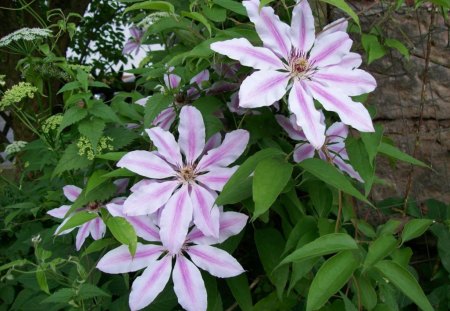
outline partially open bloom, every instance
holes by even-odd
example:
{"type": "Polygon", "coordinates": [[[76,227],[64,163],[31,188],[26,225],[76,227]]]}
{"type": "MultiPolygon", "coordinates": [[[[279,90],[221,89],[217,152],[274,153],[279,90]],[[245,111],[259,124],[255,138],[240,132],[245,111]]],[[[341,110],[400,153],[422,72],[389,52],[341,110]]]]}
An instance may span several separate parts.
{"type": "MultiPolygon", "coordinates": [[[[202,85],[204,81],[209,81],[209,70],[203,70],[192,78],[190,81],[191,88],[190,86],[186,92],[182,90],[178,90],[179,92],[175,95],[173,104],[181,107],[182,106],[190,103],[194,100],[198,98],[203,87],[202,85]]],[[[165,109],[153,120],[152,125],[160,127],[165,130],[169,130],[176,117],[176,113],[174,107],[170,107],[165,109]]],[[[176,90],[180,88],[181,77],[171,72],[164,75],[164,81],[166,86],[168,90],[176,90]]],[[[149,96],[136,101],[136,104],[143,106],[145,106],[150,96],[149,96]]],[[[174,70],[171,67],[169,71],[174,70]]]]}
{"type": "Polygon", "coordinates": [[[259,8],[259,0],[242,1],[265,47],[254,47],[245,37],[211,44],[211,49],[258,70],[244,80],[239,91],[240,107],[253,108],[272,105],[275,101],[280,100],[291,86],[288,100],[289,110],[297,116],[297,124],[303,128],[306,137],[315,148],[319,148],[325,143],[325,126],[320,121],[320,113],[314,106],[313,98],[319,101],[324,109],[336,112],[344,123],[364,132],[374,131],[369,113],[361,103],[355,102],[350,97],[370,92],[377,86],[373,77],[365,71],[356,68],[361,64],[361,57],[357,54],[350,52],[352,41],[346,32],[347,22],[341,19],[325,27],[322,33],[315,35],[314,20],[310,6],[306,0],[299,1],[293,10],[291,27],[282,22],[271,7],[259,8]]]}
{"type": "MultiPolygon", "coordinates": [[[[300,142],[295,147],[293,157],[295,162],[300,162],[308,158],[313,158],[316,151],[317,151],[321,159],[325,161],[331,162],[335,165],[342,171],[359,181],[364,182],[362,178],[348,162],[349,158],[345,146],[345,140],[348,135],[348,127],[341,122],[337,122],[331,125],[327,130],[325,143],[319,150],[309,143],[303,131],[297,124],[295,115],[291,115],[289,119],[286,117],[281,115],[277,115],[276,118],[279,124],[287,133],[290,138],[300,142]]],[[[324,125],[324,118],[322,114],[322,119],[321,121],[324,125]]]]}
{"type": "Polygon", "coordinates": [[[143,34],[144,36],[144,31],[141,29],[137,27],[132,27],[129,29],[131,36],[126,43],[123,49],[123,54],[130,54],[134,52],[136,56],[138,54],[142,44],[143,34]]]}
{"type": "MultiPolygon", "coordinates": [[[[165,246],[164,239],[157,237],[148,240],[159,244],[144,244],[138,243],[136,254],[132,257],[127,246],[123,245],[108,252],[97,264],[97,268],[104,272],[114,274],[132,272],[145,268],[144,272],[133,282],[132,288],[129,299],[130,310],[139,310],[150,304],[162,291],[168,282],[171,275],[179,304],[188,311],[207,311],[207,295],[206,288],[198,267],[217,277],[224,278],[240,275],[244,270],[237,260],[225,251],[209,245],[219,243],[234,235],[238,234],[245,226],[247,219],[246,215],[234,212],[220,212],[220,236],[217,240],[206,237],[196,227],[192,228],[183,243],[175,249],[165,246]],[[175,259],[174,267],[171,263],[175,259]]],[[[160,230],[155,226],[156,234],[160,230]]]]}
{"type": "Polygon", "coordinates": [[[212,236],[217,238],[219,234],[219,210],[213,207],[217,194],[236,170],[238,166],[228,167],[244,152],[250,136],[246,130],[236,130],[227,134],[220,145],[207,151],[206,147],[212,143],[205,144],[205,128],[201,113],[196,108],[189,106],[184,106],[180,113],[179,133],[178,144],[172,134],[158,127],[146,130],[157,150],[153,152],[143,151],[133,151],[128,153],[118,162],[117,166],[125,168],[152,180],[146,184],[141,186],[129,196],[124,205],[125,213],[129,215],[146,215],[154,213],[162,207],[160,223],[162,241],[172,251],[180,247],[183,243],[191,221],[206,235],[212,236]]]}

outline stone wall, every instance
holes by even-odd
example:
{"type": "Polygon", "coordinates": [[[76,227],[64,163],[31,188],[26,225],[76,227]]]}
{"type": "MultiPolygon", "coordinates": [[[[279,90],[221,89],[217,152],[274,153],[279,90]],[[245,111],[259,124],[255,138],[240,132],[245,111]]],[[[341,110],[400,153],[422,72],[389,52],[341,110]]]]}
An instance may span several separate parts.
{"type": "Polygon", "coordinates": [[[374,201],[393,196],[404,197],[409,177],[412,173],[410,199],[421,201],[432,197],[450,204],[450,41],[449,25],[438,11],[434,12],[434,23],[430,29],[431,8],[421,8],[416,11],[406,5],[396,12],[389,12],[385,6],[361,2],[351,3],[357,11],[363,11],[361,21],[365,32],[375,22],[381,20],[380,25],[388,38],[396,38],[406,44],[412,53],[409,61],[396,52],[389,52],[387,56],[370,64],[367,68],[378,80],[378,88],[369,98],[369,104],[375,105],[377,109],[376,123],[383,124],[386,135],[394,140],[396,146],[413,156],[417,138],[418,137],[415,157],[432,166],[433,170],[415,167],[411,173],[411,165],[399,163],[394,169],[386,159],[379,159],[377,166],[378,176],[387,180],[387,185],[374,187],[372,194],[374,201]],[[423,80],[428,36],[431,28],[431,51],[429,60],[428,79],[423,80]],[[422,86],[425,80],[425,92],[422,100],[422,86]],[[418,127],[422,117],[420,129],[418,127]]]}

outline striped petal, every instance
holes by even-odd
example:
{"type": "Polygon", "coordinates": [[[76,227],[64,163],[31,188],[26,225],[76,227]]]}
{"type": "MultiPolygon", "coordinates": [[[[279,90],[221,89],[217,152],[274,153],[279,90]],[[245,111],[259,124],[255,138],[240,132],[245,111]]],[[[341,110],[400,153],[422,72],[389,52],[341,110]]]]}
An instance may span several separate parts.
{"type": "Polygon", "coordinates": [[[169,73],[171,74],[165,74],[164,76],[164,80],[165,84],[168,89],[175,89],[179,86],[181,81],[181,77],[175,74],[169,73]]]}
{"type": "Polygon", "coordinates": [[[343,93],[349,96],[355,96],[372,92],[376,88],[377,84],[373,76],[367,72],[363,70],[357,69],[351,70],[338,66],[332,66],[327,68],[323,68],[314,74],[314,79],[323,84],[329,86],[339,89],[343,93]]]}
{"type": "Polygon", "coordinates": [[[187,311],[207,311],[207,292],[200,271],[188,260],[182,256],[178,256],[174,267],[172,276],[174,285],[174,290],[178,298],[179,304],[187,311]]]}
{"type": "Polygon", "coordinates": [[[201,90],[202,87],[202,82],[210,80],[209,79],[209,71],[206,69],[196,75],[190,80],[190,84],[194,84],[194,83],[198,85],[201,90]]]}
{"type": "Polygon", "coordinates": [[[341,18],[339,19],[338,19],[325,26],[321,32],[317,35],[317,39],[321,38],[332,33],[340,31],[342,32],[346,32],[348,25],[348,23],[346,19],[345,18],[341,18]]]}
{"type": "Polygon", "coordinates": [[[230,237],[238,234],[242,231],[246,224],[248,219],[248,216],[244,214],[236,212],[222,212],[220,215],[220,220],[219,239],[213,239],[215,238],[205,236],[198,228],[194,227],[187,236],[189,240],[196,244],[205,244],[209,245],[222,243],[230,237]]]}
{"type": "Polygon", "coordinates": [[[153,183],[139,188],[139,191],[133,192],[126,200],[124,204],[124,213],[129,216],[149,215],[153,213],[164,205],[170,198],[175,190],[179,186],[179,182],[175,180],[176,181],[168,181],[157,183],[153,183]]]}
{"type": "Polygon", "coordinates": [[[291,49],[290,35],[290,27],[279,19],[279,18],[271,7],[264,7],[260,9],[259,6],[260,2],[257,0],[249,0],[242,3],[246,8],[250,20],[255,24],[255,28],[265,47],[267,47],[283,58],[287,60],[291,49]]]}
{"type": "Polygon", "coordinates": [[[325,141],[325,124],[321,120],[321,114],[314,106],[313,98],[306,92],[304,84],[300,81],[295,81],[289,96],[289,109],[296,117],[297,125],[301,127],[307,139],[316,149],[320,149],[323,145],[325,141]]]}
{"type": "Polygon", "coordinates": [[[305,141],[307,140],[305,136],[303,131],[301,129],[297,124],[296,119],[294,114],[293,118],[288,118],[282,115],[276,115],[275,117],[277,121],[277,122],[286,132],[291,139],[299,141],[305,141]]]}
{"type": "Polygon", "coordinates": [[[355,102],[352,99],[335,88],[327,87],[315,82],[309,82],[309,86],[312,92],[313,97],[319,101],[326,110],[336,112],[344,124],[350,125],[356,129],[363,132],[373,132],[374,130],[371,118],[366,108],[361,103],[355,102]]]}
{"type": "Polygon", "coordinates": [[[69,201],[74,202],[78,197],[82,191],[82,189],[76,186],[72,185],[67,185],[63,187],[63,192],[65,196],[69,201]]]}
{"type": "Polygon", "coordinates": [[[205,128],[202,115],[199,110],[191,106],[186,106],[181,109],[180,115],[180,120],[178,129],[179,133],[179,137],[178,141],[182,151],[186,158],[186,164],[190,164],[194,163],[203,150],[205,145],[205,128]]]}
{"type": "Polygon", "coordinates": [[[147,96],[149,97],[145,97],[140,99],[135,102],[135,104],[137,104],[141,106],[145,107],[147,102],[151,97],[152,96],[147,96]]]}
{"type": "Polygon", "coordinates": [[[90,229],[90,233],[92,237],[94,240],[98,240],[102,238],[105,234],[106,230],[106,226],[102,219],[99,216],[91,221],[90,229]]]}
{"type": "Polygon", "coordinates": [[[364,183],[364,181],[357,171],[348,163],[344,161],[341,157],[337,156],[333,158],[333,163],[342,171],[346,173],[353,178],[361,182],[362,183],[364,183]]]}
{"type": "Polygon", "coordinates": [[[349,37],[347,33],[343,32],[335,32],[325,36],[324,36],[316,40],[314,45],[310,53],[310,62],[319,67],[324,67],[330,65],[339,63],[346,54],[348,54],[352,45],[352,41],[349,37]]]}
{"type": "Polygon", "coordinates": [[[136,232],[137,236],[141,237],[147,241],[160,241],[159,231],[157,227],[155,225],[150,217],[146,216],[134,216],[130,217],[126,217],[127,221],[133,226],[136,232]]]}
{"type": "Polygon", "coordinates": [[[292,45],[300,51],[307,52],[311,49],[315,39],[315,24],[313,14],[308,1],[304,0],[298,3],[294,8],[292,13],[291,32],[291,39],[292,45]]]}
{"type": "Polygon", "coordinates": [[[245,150],[249,140],[249,133],[245,130],[239,129],[226,134],[222,144],[218,147],[209,151],[206,155],[202,157],[197,167],[197,171],[200,172],[207,170],[212,170],[211,167],[217,167],[219,166],[224,167],[229,165],[238,159],[245,150]]]}
{"type": "Polygon", "coordinates": [[[346,54],[339,63],[338,63],[333,66],[345,67],[343,68],[353,69],[358,68],[362,63],[362,56],[356,53],[351,52],[347,54],[346,54]]]}
{"type": "Polygon", "coordinates": [[[67,205],[62,205],[61,207],[57,208],[47,211],[47,215],[48,214],[56,218],[60,219],[64,219],[71,206],[67,205]]]}
{"type": "Polygon", "coordinates": [[[315,149],[311,144],[307,143],[303,144],[297,144],[294,150],[293,157],[294,161],[298,163],[306,159],[314,157],[315,149]]]}
{"type": "Polygon", "coordinates": [[[139,151],[132,151],[126,154],[121,159],[117,164],[118,167],[125,168],[144,177],[160,179],[170,177],[175,175],[173,168],[165,161],[152,152],[137,150],[139,151]]]}
{"type": "Polygon", "coordinates": [[[135,192],[139,191],[140,188],[153,183],[157,183],[158,181],[150,179],[142,179],[131,187],[130,190],[131,192],[135,192]]]}
{"type": "Polygon", "coordinates": [[[196,245],[189,247],[187,252],[192,260],[196,265],[202,269],[208,271],[212,275],[222,278],[234,277],[244,272],[244,270],[237,260],[225,251],[208,245],[196,245]]]}
{"type": "Polygon", "coordinates": [[[290,78],[288,73],[275,71],[262,70],[255,72],[246,78],[241,85],[239,92],[239,106],[245,108],[255,108],[272,105],[275,102],[281,99],[286,92],[286,89],[290,78]]]}
{"type": "Polygon", "coordinates": [[[168,250],[170,254],[177,254],[180,250],[185,241],[189,226],[192,219],[193,209],[190,197],[189,198],[188,186],[183,186],[180,190],[175,193],[169,200],[162,211],[159,223],[160,227],[160,236],[164,247],[168,250]]]}
{"type": "Polygon", "coordinates": [[[203,153],[205,153],[212,149],[216,148],[217,147],[221,144],[222,138],[221,133],[219,132],[210,137],[207,141],[204,148],[203,153]]]}
{"type": "Polygon", "coordinates": [[[335,122],[327,129],[326,134],[329,139],[328,140],[329,143],[338,143],[343,142],[343,141],[348,135],[349,130],[347,125],[346,125],[341,122],[335,122]]]}
{"type": "Polygon", "coordinates": [[[220,212],[216,205],[214,207],[215,198],[210,191],[201,186],[193,184],[191,187],[191,191],[190,196],[192,204],[193,210],[193,219],[194,223],[205,235],[210,236],[217,238],[219,237],[219,216],[220,212]]]}
{"type": "Polygon", "coordinates": [[[140,243],[137,243],[137,248],[134,257],[131,254],[127,245],[122,245],[108,252],[101,258],[96,267],[103,272],[113,274],[132,272],[137,271],[148,266],[158,258],[164,250],[161,246],[155,245],[144,245],[140,243]]]}
{"type": "Polygon", "coordinates": [[[174,109],[171,107],[165,109],[153,120],[152,125],[157,126],[167,131],[169,130],[176,117],[176,113],[174,109]]]}
{"type": "Polygon", "coordinates": [[[79,251],[84,243],[90,232],[90,228],[92,221],[89,221],[80,226],[76,236],[76,250],[79,251]]]}
{"type": "Polygon", "coordinates": [[[142,275],[135,279],[132,286],[129,299],[129,305],[131,310],[139,310],[144,308],[153,302],[156,297],[162,292],[169,280],[172,269],[172,259],[169,255],[153,263],[146,268],[142,275]]]}
{"type": "Polygon", "coordinates": [[[152,141],[158,150],[158,153],[164,157],[168,162],[176,166],[180,166],[182,163],[182,159],[181,155],[180,148],[175,140],[174,136],[169,132],[162,129],[163,128],[155,127],[154,128],[148,129],[146,131],[152,141]]]}
{"type": "Polygon", "coordinates": [[[280,69],[284,68],[282,61],[269,49],[261,47],[254,47],[246,38],[239,38],[225,41],[217,42],[211,44],[211,49],[216,52],[238,61],[243,65],[257,69],[264,69],[268,70],[273,69],[280,69]]]}
{"type": "Polygon", "coordinates": [[[221,191],[230,178],[238,168],[238,166],[235,166],[231,168],[222,168],[220,167],[214,168],[214,170],[202,175],[198,176],[196,180],[209,188],[216,191],[221,191]]]}

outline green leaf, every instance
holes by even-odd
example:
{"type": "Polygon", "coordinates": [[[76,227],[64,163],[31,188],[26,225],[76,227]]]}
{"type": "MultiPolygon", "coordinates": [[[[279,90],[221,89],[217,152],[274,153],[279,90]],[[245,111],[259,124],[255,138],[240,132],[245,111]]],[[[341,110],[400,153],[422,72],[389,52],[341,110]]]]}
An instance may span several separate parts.
{"type": "Polygon", "coordinates": [[[105,122],[99,119],[95,118],[89,120],[87,119],[86,119],[79,123],[78,127],[79,133],[88,138],[92,145],[92,147],[95,153],[99,141],[103,133],[103,131],[105,127],[105,122]]]}
{"type": "Polygon", "coordinates": [[[204,6],[202,11],[205,16],[209,19],[215,22],[221,23],[225,21],[227,16],[226,10],[223,8],[217,6],[207,7],[209,6],[204,6]]]}
{"type": "Polygon", "coordinates": [[[434,222],[434,220],[428,219],[413,219],[406,223],[403,229],[402,236],[402,244],[407,241],[414,239],[422,235],[434,222]]]}
{"type": "Polygon", "coordinates": [[[149,128],[154,119],[158,116],[160,112],[161,112],[172,104],[174,98],[170,95],[160,94],[155,94],[149,98],[145,106],[144,111],[144,127],[149,128]]]}
{"type": "Polygon", "coordinates": [[[240,15],[247,16],[247,13],[245,8],[240,2],[231,0],[213,0],[213,4],[214,3],[235,13],[240,15]]]}
{"type": "Polygon", "coordinates": [[[51,304],[60,303],[66,303],[72,299],[74,294],[73,290],[70,288],[62,288],[55,292],[50,296],[44,299],[41,303],[53,303],[51,304]]]}
{"type": "Polygon", "coordinates": [[[122,122],[118,117],[117,115],[111,107],[100,101],[95,101],[91,107],[89,109],[89,113],[90,113],[95,116],[108,122],[119,123],[117,124],[122,124],[122,122]]]}
{"type": "Polygon", "coordinates": [[[73,124],[78,122],[86,117],[88,113],[86,109],[81,108],[77,106],[69,108],[65,113],[64,112],[63,118],[58,130],[58,133],[60,133],[67,127],[73,124]]]}
{"type": "Polygon", "coordinates": [[[83,283],[85,284],[82,284],[79,290],[78,295],[81,299],[88,299],[98,297],[110,297],[111,295],[98,287],[94,285],[87,283],[83,283]]]}
{"type": "Polygon", "coordinates": [[[124,218],[120,217],[111,217],[107,220],[106,224],[115,238],[121,243],[129,246],[130,253],[131,253],[133,257],[136,251],[137,243],[137,238],[135,230],[131,224],[124,218]]]}
{"type": "Polygon", "coordinates": [[[417,281],[411,273],[407,270],[398,264],[392,261],[385,260],[377,263],[375,267],[381,274],[393,284],[424,311],[432,311],[434,310],[417,281]]]}
{"type": "Polygon", "coordinates": [[[246,274],[242,274],[235,277],[225,279],[232,294],[239,306],[243,311],[251,311],[253,305],[252,298],[249,285],[246,274]]]}
{"type": "Polygon", "coordinates": [[[261,0],[259,6],[259,10],[265,6],[266,6],[270,3],[274,1],[275,0],[261,0]]]}
{"type": "Polygon", "coordinates": [[[330,254],[346,250],[354,250],[358,248],[357,244],[353,238],[347,234],[343,233],[332,233],[320,237],[313,241],[296,250],[289,255],[281,261],[280,265],[285,264],[291,262],[297,262],[316,257],[330,254]]]}
{"type": "Polygon", "coordinates": [[[370,244],[366,258],[363,265],[365,269],[372,266],[387,256],[395,250],[397,246],[398,242],[392,235],[386,234],[382,235],[370,244]]]}
{"type": "Polygon", "coordinates": [[[33,263],[26,259],[19,259],[8,263],[4,264],[0,266],[0,271],[6,270],[12,267],[20,267],[27,264],[33,264],[33,263]]]}
{"type": "Polygon", "coordinates": [[[375,175],[375,170],[370,160],[365,147],[361,139],[357,139],[353,137],[348,137],[345,142],[347,152],[349,157],[350,163],[353,167],[360,175],[364,181],[365,195],[367,196],[369,193],[373,183],[375,175]]]}
{"type": "Polygon", "coordinates": [[[55,168],[53,172],[52,177],[53,178],[68,170],[74,170],[84,168],[89,166],[93,162],[84,157],[79,155],[79,151],[75,142],[67,147],[58,163],[55,168]]]}
{"type": "Polygon", "coordinates": [[[125,128],[121,127],[116,127],[112,128],[109,128],[104,131],[105,136],[109,136],[113,139],[111,143],[115,150],[118,150],[129,145],[130,144],[135,140],[139,138],[141,138],[141,136],[135,132],[125,128]]]}
{"type": "Polygon", "coordinates": [[[254,238],[259,257],[266,273],[271,281],[276,287],[279,298],[281,299],[282,294],[288,279],[289,267],[287,266],[279,268],[275,271],[273,271],[279,263],[281,255],[283,251],[285,242],[281,234],[273,228],[267,228],[263,229],[255,230],[254,238]]]}
{"type": "Polygon", "coordinates": [[[321,0],[321,1],[332,5],[340,9],[349,15],[360,28],[359,16],[358,18],[358,16],[350,6],[343,0],[321,0]]]}
{"type": "Polygon", "coordinates": [[[44,272],[41,267],[38,267],[36,271],[36,279],[40,289],[45,292],[45,293],[50,294],[46,276],[45,274],[45,270],[44,272]]]}
{"type": "Polygon", "coordinates": [[[360,135],[363,142],[366,148],[367,153],[369,157],[370,163],[373,163],[376,156],[378,152],[379,145],[380,145],[383,134],[383,128],[381,125],[377,124],[375,125],[374,126],[376,131],[374,132],[361,132],[360,135]]]}
{"type": "Polygon", "coordinates": [[[70,82],[64,85],[57,93],[58,94],[68,91],[72,91],[73,90],[82,88],[82,86],[80,82],[78,81],[72,81],[74,82],[70,82]]]}
{"type": "Polygon", "coordinates": [[[449,4],[448,0],[430,0],[430,2],[438,6],[442,6],[440,7],[448,9],[450,8],[450,2],[449,4]]]}
{"type": "Polygon", "coordinates": [[[118,168],[120,169],[117,169],[102,176],[105,178],[123,177],[132,177],[137,175],[127,169],[123,168],[118,168]]]}
{"type": "MultiPolygon", "coordinates": [[[[283,255],[290,251],[301,242],[303,238],[307,236],[311,233],[315,233],[317,230],[317,223],[313,216],[304,216],[299,220],[291,231],[285,246],[285,251],[284,249],[283,255]]],[[[309,242],[311,241],[306,241],[309,242]]]]}
{"type": "Polygon", "coordinates": [[[118,161],[128,152],[108,152],[110,153],[101,154],[96,156],[96,158],[108,160],[113,161],[118,161]]]}
{"type": "Polygon", "coordinates": [[[171,3],[164,1],[157,1],[149,0],[151,1],[146,1],[134,4],[127,8],[126,7],[125,13],[135,10],[150,10],[163,11],[172,13],[176,12],[174,7],[171,3]]]}
{"type": "Polygon", "coordinates": [[[236,196],[231,194],[239,193],[242,194],[243,187],[246,187],[247,190],[250,184],[250,190],[251,188],[251,179],[248,178],[255,169],[259,162],[267,158],[278,156],[284,154],[281,150],[273,148],[269,148],[260,151],[249,157],[245,161],[232,176],[225,185],[222,191],[216,200],[216,204],[221,205],[237,203],[241,198],[241,197],[238,198],[239,200],[235,201],[236,196]]]}
{"type": "Polygon", "coordinates": [[[372,34],[362,34],[361,38],[362,44],[364,48],[368,55],[368,64],[369,64],[378,59],[382,57],[386,54],[386,50],[385,49],[380,43],[377,36],[376,36],[372,34]]]}
{"type": "Polygon", "coordinates": [[[308,293],[306,311],[316,310],[323,306],[328,301],[330,297],[341,289],[348,281],[359,265],[359,258],[351,251],[344,251],[335,255],[326,261],[319,269],[312,282],[308,293]]]}
{"type": "Polygon", "coordinates": [[[386,47],[387,46],[396,50],[401,54],[407,59],[409,59],[410,55],[408,48],[401,42],[399,40],[388,38],[389,39],[385,39],[384,43],[386,47]]]}
{"type": "Polygon", "coordinates": [[[366,277],[362,276],[355,276],[356,283],[358,289],[354,290],[359,293],[361,300],[362,305],[368,310],[372,310],[377,304],[377,294],[373,286],[370,281],[366,277]]]}
{"type": "Polygon", "coordinates": [[[89,76],[87,72],[81,69],[77,69],[77,75],[76,77],[84,91],[87,92],[88,90],[89,76]]]}
{"type": "Polygon", "coordinates": [[[268,158],[263,160],[256,166],[253,179],[253,200],[255,203],[255,208],[253,218],[254,219],[266,212],[275,201],[290,179],[293,169],[292,165],[279,158],[268,158]]]}
{"type": "Polygon", "coordinates": [[[378,231],[380,236],[384,234],[392,234],[396,233],[402,223],[401,222],[401,221],[394,219],[389,219],[386,223],[381,226],[378,227],[377,230],[378,231]]]}
{"type": "Polygon", "coordinates": [[[100,251],[107,247],[112,245],[116,243],[116,242],[114,239],[110,238],[105,238],[103,239],[97,240],[92,242],[84,251],[81,256],[82,257],[86,256],[86,255],[100,251]]]}
{"type": "Polygon", "coordinates": [[[89,179],[85,188],[85,194],[87,194],[106,181],[109,178],[105,178],[104,175],[108,172],[104,170],[96,170],[98,171],[94,171],[89,178],[89,179]]]}
{"type": "Polygon", "coordinates": [[[57,232],[54,234],[58,234],[68,229],[69,229],[80,226],[85,223],[98,217],[97,213],[94,213],[86,211],[80,211],[71,216],[70,216],[63,226],[61,226],[57,232]]]}
{"type": "Polygon", "coordinates": [[[189,17],[190,19],[195,20],[201,23],[205,26],[208,31],[210,36],[212,35],[212,32],[211,25],[205,17],[201,14],[197,12],[188,12],[185,11],[181,12],[181,15],[185,17],[189,17]]]}
{"type": "Polygon", "coordinates": [[[328,184],[346,193],[351,195],[360,200],[372,206],[372,204],[355,188],[353,186],[345,176],[334,166],[320,159],[311,158],[313,159],[307,159],[299,163],[299,166],[316,177],[328,184]]]}
{"type": "Polygon", "coordinates": [[[396,159],[419,166],[429,168],[429,166],[422,162],[423,161],[418,160],[407,154],[402,151],[394,146],[390,145],[386,143],[382,142],[379,147],[378,151],[383,154],[396,159]]]}

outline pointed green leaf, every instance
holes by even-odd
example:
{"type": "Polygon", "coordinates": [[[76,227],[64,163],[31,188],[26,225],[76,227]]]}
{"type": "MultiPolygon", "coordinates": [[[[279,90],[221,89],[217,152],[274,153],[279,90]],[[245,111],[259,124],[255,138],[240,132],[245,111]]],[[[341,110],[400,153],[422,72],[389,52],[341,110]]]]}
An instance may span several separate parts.
{"type": "Polygon", "coordinates": [[[412,220],[411,220],[404,226],[402,234],[402,244],[407,241],[414,239],[422,235],[428,229],[430,225],[434,223],[434,220],[428,219],[414,219],[412,220]]]}
{"type": "Polygon", "coordinates": [[[130,253],[131,253],[133,257],[136,251],[137,243],[137,238],[136,233],[134,228],[125,218],[119,217],[111,217],[107,220],[106,224],[115,238],[121,243],[129,246],[130,253]]]}
{"type": "Polygon", "coordinates": [[[280,265],[285,264],[291,262],[297,262],[308,259],[316,257],[330,254],[345,250],[353,250],[358,248],[356,241],[352,237],[347,234],[343,233],[332,233],[320,237],[313,241],[296,250],[289,255],[281,261],[280,265]]]}
{"type": "Polygon", "coordinates": [[[378,151],[381,153],[385,155],[404,162],[411,163],[411,164],[423,167],[429,168],[429,166],[424,163],[405,153],[396,147],[383,142],[382,142],[379,147],[378,151]]]}
{"type": "Polygon", "coordinates": [[[344,251],[335,255],[326,261],[319,269],[312,282],[308,293],[306,311],[316,310],[323,306],[330,298],[334,294],[340,290],[348,281],[359,265],[359,259],[355,253],[351,251],[344,251]]]}
{"type": "Polygon", "coordinates": [[[253,179],[253,200],[255,203],[255,208],[253,218],[254,219],[266,212],[275,201],[286,185],[291,177],[293,168],[292,165],[279,158],[269,158],[262,161],[256,166],[253,179]]]}
{"type": "Polygon", "coordinates": [[[365,269],[372,266],[387,256],[396,249],[398,242],[393,236],[388,234],[384,234],[370,244],[366,258],[364,262],[364,267],[365,269]]]}
{"type": "Polygon", "coordinates": [[[240,275],[235,277],[225,279],[232,294],[239,306],[243,311],[251,311],[253,305],[252,298],[248,281],[247,277],[244,273],[240,275]]]}
{"type": "Polygon", "coordinates": [[[59,234],[61,232],[65,231],[65,230],[80,226],[85,223],[98,217],[97,213],[94,213],[86,211],[80,211],[71,216],[67,221],[55,234],[59,234]]]}
{"type": "Polygon", "coordinates": [[[313,158],[311,159],[307,159],[299,163],[298,165],[308,172],[310,173],[324,182],[346,193],[351,195],[356,198],[370,205],[372,205],[351,183],[336,167],[320,159],[313,158]]]}
{"type": "Polygon", "coordinates": [[[170,3],[165,1],[157,1],[149,0],[151,1],[146,1],[134,4],[127,8],[126,7],[125,13],[135,10],[150,10],[163,11],[173,13],[175,12],[175,8],[174,8],[173,4],[170,3]]]}
{"type": "Polygon", "coordinates": [[[398,264],[392,261],[385,260],[377,263],[375,267],[381,274],[393,284],[424,311],[432,311],[434,310],[423,291],[419,284],[412,274],[407,270],[398,264]]]}
{"type": "Polygon", "coordinates": [[[147,128],[151,127],[151,124],[156,117],[173,102],[173,97],[169,95],[161,94],[155,94],[149,98],[145,106],[144,111],[144,126],[147,128]]]}

